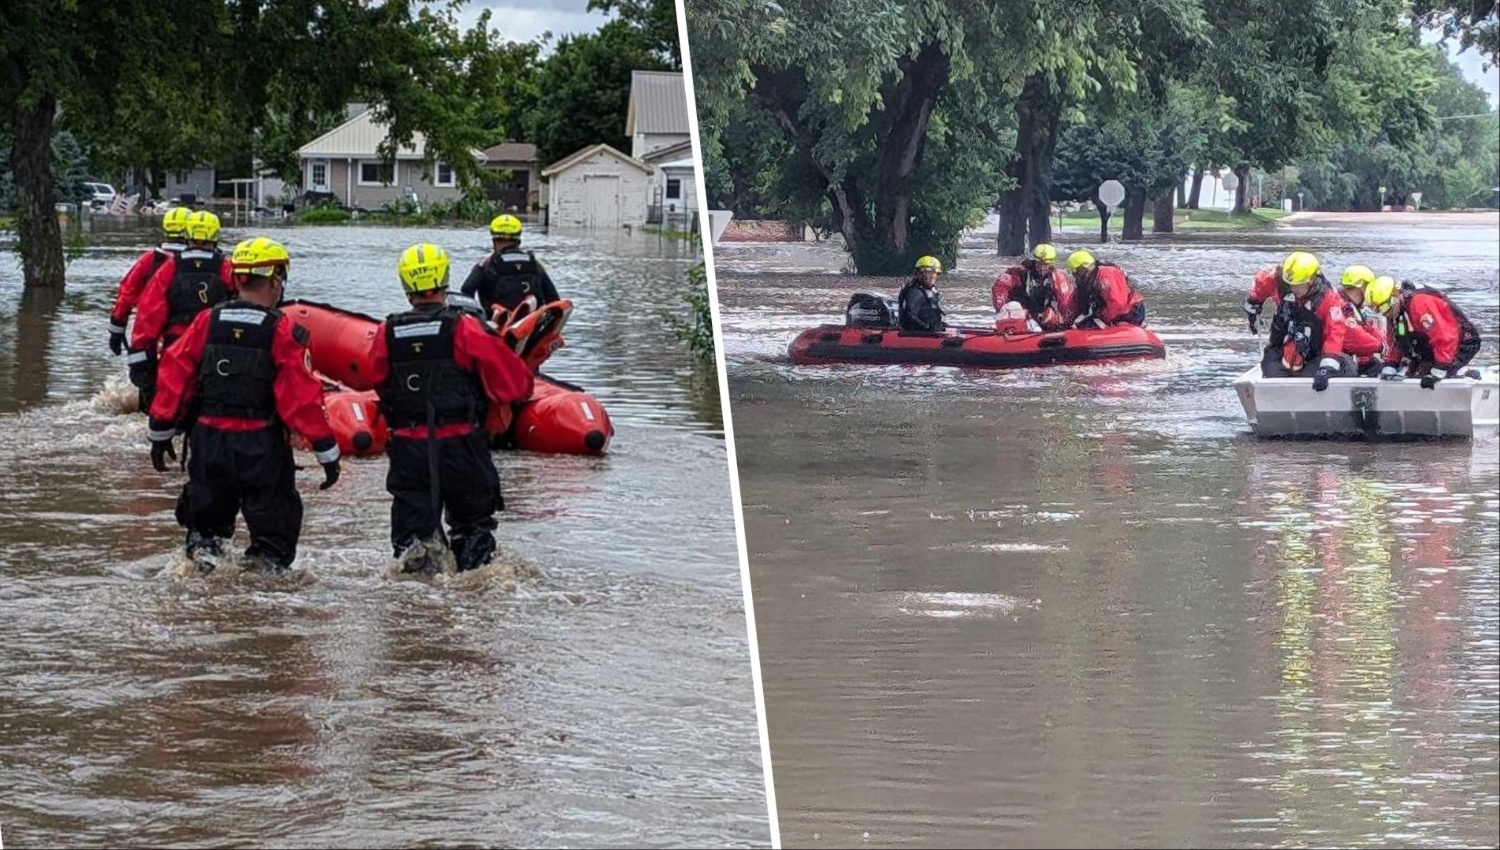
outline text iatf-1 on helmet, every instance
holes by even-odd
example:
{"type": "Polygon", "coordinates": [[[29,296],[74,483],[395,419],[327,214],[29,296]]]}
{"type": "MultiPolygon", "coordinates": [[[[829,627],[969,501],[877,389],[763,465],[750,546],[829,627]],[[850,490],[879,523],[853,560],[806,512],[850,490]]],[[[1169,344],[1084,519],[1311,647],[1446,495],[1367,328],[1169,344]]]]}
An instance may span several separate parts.
{"type": "Polygon", "coordinates": [[[280,243],[261,235],[240,242],[235,248],[231,257],[232,273],[236,276],[258,276],[269,277],[279,273],[284,281],[287,277],[290,261],[288,252],[280,243]]]}
{"type": "Polygon", "coordinates": [[[398,264],[398,271],[402,285],[408,293],[421,293],[444,289],[448,286],[450,260],[445,250],[433,243],[421,243],[408,248],[401,254],[398,264]]]}

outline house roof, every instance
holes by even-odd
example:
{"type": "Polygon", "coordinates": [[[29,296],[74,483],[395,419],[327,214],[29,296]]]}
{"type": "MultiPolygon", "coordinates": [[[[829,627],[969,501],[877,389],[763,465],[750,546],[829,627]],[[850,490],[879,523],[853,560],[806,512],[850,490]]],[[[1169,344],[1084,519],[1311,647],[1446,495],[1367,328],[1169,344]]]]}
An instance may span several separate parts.
{"type": "Polygon", "coordinates": [[[691,158],[686,158],[668,162],[655,164],[662,169],[695,169],[695,161],[691,158]]]}
{"type": "Polygon", "coordinates": [[[680,158],[684,155],[692,157],[692,145],[691,140],[685,140],[666,147],[655,150],[642,156],[643,161],[653,164],[659,164],[660,160],[672,158],[680,158]]]}
{"type": "Polygon", "coordinates": [[[645,163],[627,155],[607,144],[601,143],[580,150],[543,168],[541,174],[545,177],[564,171],[592,157],[597,153],[606,153],[640,169],[648,174],[652,173],[652,168],[645,163]]]}
{"type": "Polygon", "coordinates": [[[537,158],[537,150],[534,144],[518,142],[504,142],[488,148],[483,151],[489,162],[503,161],[508,162],[535,162],[537,158]]]}
{"type": "MultiPolygon", "coordinates": [[[[387,138],[388,130],[375,122],[373,112],[366,109],[328,132],[299,148],[298,153],[300,158],[321,157],[357,157],[368,158],[376,156],[378,146],[387,138]]],[[[397,159],[421,159],[426,148],[426,137],[420,132],[414,132],[411,145],[402,145],[397,152],[397,159]]],[[[482,151],[470,150],[476,159],[484,161],[487,157],[482,151]]]]}
{"type": "Polygon", "coordinates": [[[683,76],[681,72],[637,71],[633,71],[625,125],[625,136],[633,136],[640,133],[689,133],[690,129],[683,76]]]}

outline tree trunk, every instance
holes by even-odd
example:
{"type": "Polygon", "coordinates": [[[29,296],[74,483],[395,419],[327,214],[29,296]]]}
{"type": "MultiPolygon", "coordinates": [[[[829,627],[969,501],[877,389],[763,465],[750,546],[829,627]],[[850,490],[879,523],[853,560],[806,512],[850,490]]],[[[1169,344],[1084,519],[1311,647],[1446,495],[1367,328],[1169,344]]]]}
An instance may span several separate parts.
{"type": "Polygon", "coordinates": [[[997,240],[997,253],[1002,256],[1017,256],[1025,254],[1025,239],[1027,219],[1021,200],[1023,189],[1017,188],[1001,193],[1001,212],[997,240]]]}
{"type": "Polygon", "coordinates": [[[1199,203],[1199,198],[1201,194],[1202,185],[1205,175],[1205,168],[1201,166],[1196,166],[1193,171],[1191,185],[1187,201],[1183,206],[1188,209],[1196,210],[1200,208],[1199,203]]]}
{"type": "MultiPolygon", "coordinates": [[[[908,246],[910,215],[909,189],[904,182],[920,162],[931,112],[948,78],[950,59],[934,42],[923,47],[915,58],[902,63],[902,74],[893,97],[885,100],[886,112],[890,117],[889,128],[881,141],[878,179],[875,198],[876,214],[883,222],[884,246],[905,272],[919,255],[929,253],[930,246],[908,246]]],[[[954,257],[943,258],[951,264],[954,257]]]]}
{"type": "Polygon", "coordinates": [[[1146,201],[1146,193],[1143,189],[1127,185],[1124,206],[1125,217],[1123,225],[1122,240],[1133,241],[1142,239],[1144,235],[1143,219],[1146,201]]]}
{"type": "Polygon", "coordinates": [[[65,266],[61,231],[58,220],[51,171],[52,150],[51,141],[56,112],[56,98],[44,95],[35,104],[18,108],[13,127],[12,166],[16,189],[18,245],[22,257],[24,287],[48,287],[60,289],[64,286],[65,266]]]}
{"type": "Polygon", "coordinates": [[[1249,187],[1250,165],[1246,163],[1241,163],[1232,170],[1238,179],[1238,184],[1235,190],[1234,214],[1246,214],[1250,213],[1249,200],[1249,187]]]}
{"type": "Polygon", "coordinates": [[[1179,175],[1175,191],[1176,195],[1176,207],[1182,208],[1187,206],[1186,185],[1183,179],[1184,175],[1179,175]]]}
{"type": "Polygon", "coordinates": [[[1019,154],[1012,168],[1012,175],[1017,181],[1016,204],[1007,206],[1007,215],[1013,210],[1021,220],[1009,222],[1001,231],[999,253],[1005,256],[1021,256],[1031,247],[1051,239],[1050,189],[1052,180],[1052,164],[1059,134],[1060,114],[1052,94],[1049,76],[1043,72],[1029,77],[1016,104],[1017,122],[1016,148],[1019,154]]]}
{"type": "Polygon", "coordinates": [[[1152,233],[1174,233],[1174,198],[1182,193],[1182,186],[1180,181],[1175,192],[1171,188],[1165,191],[1154,200],[1152,233]]]}
{"type": "Polygon", "coordinates": [[[1100,244],[1107,244],[1109,240],[1108,231],[1108,226],[1110,215],[1110,208],[1099,199],[1097,193],[1092,200],[1098,212],[1100,221],[1100,244]]]}

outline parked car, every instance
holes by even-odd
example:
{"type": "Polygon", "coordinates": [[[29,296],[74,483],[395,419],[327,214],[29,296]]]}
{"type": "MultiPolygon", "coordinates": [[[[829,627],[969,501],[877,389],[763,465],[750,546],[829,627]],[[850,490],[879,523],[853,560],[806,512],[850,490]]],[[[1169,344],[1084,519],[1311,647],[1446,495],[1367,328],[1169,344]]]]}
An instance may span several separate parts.
{"type": "Polygon", "coordinates": [[[94,210],[106,209],[114,203],[118,196],[116,190],[108,184],[93,182],[86,182],[82,184],[84,192],[88,193],[88,200],[94,210]]]}

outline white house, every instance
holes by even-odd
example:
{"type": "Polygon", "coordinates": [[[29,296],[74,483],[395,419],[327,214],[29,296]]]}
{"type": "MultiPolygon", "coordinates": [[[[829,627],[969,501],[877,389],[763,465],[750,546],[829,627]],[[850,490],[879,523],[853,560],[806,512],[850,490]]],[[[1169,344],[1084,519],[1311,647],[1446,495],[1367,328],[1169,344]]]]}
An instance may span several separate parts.
{"type": "Polygon", "coordinates": [[[682,72],[632,71],[632,80],[625,122],[625,135],[631,139],[631,156],[643,160],[649,154],[660,149],[691,140],[687,99],[682,72]]]}
{"type": "Polygon", "coordinates": [[[640,158],[655,170],[655,188],[651,202],[652,212],[652,221],[663,221],[662,216],[674,217],[689,221],[698,210],[695,177],[696,171],[691,142],[686,141],[656,150],[640,158]]]}
{"type": "Polygon", "coordinates": [[[644,225],[648,217],[648,208],[656,177],[656,171],[648,164],[601,143],[583,149],[544,168],[541,173],[547,180],[548,226],[570,227],[613,228],[644,225]]]}
{"type": "MultiPolygon", "coordinates": [[[[374,121],[373,113],[366,107],[337,127],[301,147],[298,151],[302,176],[302,191],[331,192],[350,207],[376,208],[400,198],[413,196],[421,202],[453,199],[462,196],[463,187],[458,184],[453,169],[444,162],[435,162],[429,179],[423,177],[423,162],[427,139],[419,132],[414,134],[412,144],[398,149],[395,162],[390,166],[385,165],[377,152],[378,147],[388,136],[386,129],[374,121]]],[[[476,150],[470,153],[481,163],[485,162],[485,154],[476,150]]]]}

